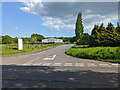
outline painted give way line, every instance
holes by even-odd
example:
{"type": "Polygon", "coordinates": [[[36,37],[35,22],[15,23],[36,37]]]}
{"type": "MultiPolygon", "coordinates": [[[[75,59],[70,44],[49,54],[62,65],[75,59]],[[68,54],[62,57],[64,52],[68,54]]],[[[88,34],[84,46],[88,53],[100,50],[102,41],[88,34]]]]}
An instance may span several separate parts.
{"type": "Polygon", "coordinates": [[[57,56],[55,55],[54,54],[52,58],[45,58],[42,60],[52,60],[57,56]]]}
{"type": "Polygon", "coordinates": [[[36,58],[36,59],[30,61],[22,65],[24,65],[29,64],[33,62],[34,61],[38,60],[40,58],[36,58]]]}

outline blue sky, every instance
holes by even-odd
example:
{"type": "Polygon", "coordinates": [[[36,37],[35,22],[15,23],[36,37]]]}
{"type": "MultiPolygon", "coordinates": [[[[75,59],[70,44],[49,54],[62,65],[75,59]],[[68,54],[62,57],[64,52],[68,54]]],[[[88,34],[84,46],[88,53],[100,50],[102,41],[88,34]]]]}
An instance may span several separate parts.
{"type": "Polygon", "coordinates": [[[64,3],[47,2],[49,3],[41,2],[18,2],[6,2],[2,3],[2,35],[9,35],[13,37],[30,37],[31,34],[36,33],[40,34],[46,37],[58,37],[63,36],[70,37],[75,35],[74,32],[76,19],[79,12],[81,12],[83,13],[83,17],[84,31],[90,34],[92,29],[95,23],[96,24],[105,23],[105,27],[109,21],[110,22],[111,22],[116,26],[118,16],[118,12],[117,7],[118,9],[117,3],[80,3],[82,2],[76,3],[73,2],[69,3],[64,3]]]}

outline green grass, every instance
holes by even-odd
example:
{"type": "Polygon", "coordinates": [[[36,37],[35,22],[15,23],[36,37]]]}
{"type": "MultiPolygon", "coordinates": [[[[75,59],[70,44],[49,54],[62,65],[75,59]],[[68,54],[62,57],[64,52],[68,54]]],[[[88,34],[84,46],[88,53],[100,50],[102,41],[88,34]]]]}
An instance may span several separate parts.
{"type": "Polygon", "coordinates": [[[37,44],[31,45],[33,44],[24,44],[23,49],[24,50],[18,50],[18,45],[16,44],[6,44],[0,45],[1,49],[0,47],[0,51],[3,51],[1,52],[0,53],[0,55],[8,55],[13,54],[24,53],[31,52],[43,49],[56,46],[61,45],[65,44],[64,43],[60,43],[58,44],[45,44],[41,45],[37,44]]]}
{"type": "Polygon", "coordinates": [[[90,47],[87,45],[75,45],[71,47],[71,48],[66,51],[66,54],[79,58],[91,59],[98,60],[106,61],[115,62],[120,62],[120,47],[90,47]]]}

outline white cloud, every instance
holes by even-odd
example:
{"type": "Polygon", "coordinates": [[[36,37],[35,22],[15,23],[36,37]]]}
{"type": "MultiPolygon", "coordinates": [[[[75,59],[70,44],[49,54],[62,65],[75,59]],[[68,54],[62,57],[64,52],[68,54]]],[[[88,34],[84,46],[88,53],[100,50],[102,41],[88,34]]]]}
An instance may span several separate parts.
{"type": "Polygon", "coordinates": [[[15,26],[14,29],[17,30],[18,30],[18,26],[15,26]]]}
{"type": "MultiPolygon", "coordinates": [[[[45,17],[41,19],[45,22],[42,23],[42,25],[52,28],[50,29],[54,29],[59,30],[64,28],[67,29],[72,29],[70,28],[74,29],[75,27],[75,25],[73,24],[67,24],[63,22],[66,22],[66,20],[64,20],[57,18],[48,17],[45,17]]],[[[69,20],[68,19],[68,21],[69,21],[69,20]]]]}
{"type": "Polygon", "coordinates": [[[51,29],[59,30],[63,29],[74,30],[75,28],[75,24],[77,16],[78,13],[81,12],[83,13],[83,22],[85,31],[86,31],[90,32],[95,24],[105,23],[106,26],[107,24],[107,23],[117,19],[118,16],[117,3],[84,3],[80,2],[74,3],[58,3],[52,2],[48,3],[44,2],[41,2],[41,0],[29,0],[31,1],[22,0],[22,1],[25,5],[25,7],[21,7],[20,9],[26,12],[38,15],[42,18],[43,22],[44,23],[40,24],[49,27],[51,29]]]}

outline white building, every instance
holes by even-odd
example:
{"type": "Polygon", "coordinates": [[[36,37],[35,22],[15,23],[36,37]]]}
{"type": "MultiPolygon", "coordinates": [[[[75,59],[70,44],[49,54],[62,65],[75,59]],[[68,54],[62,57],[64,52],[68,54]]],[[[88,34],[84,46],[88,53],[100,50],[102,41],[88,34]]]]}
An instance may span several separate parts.
{"type": "Polygon", "coordinates": [[[48,39],[42,39],[42,43],[63,43],[63,40],[62,39],[50,38],[48,39]]]}

